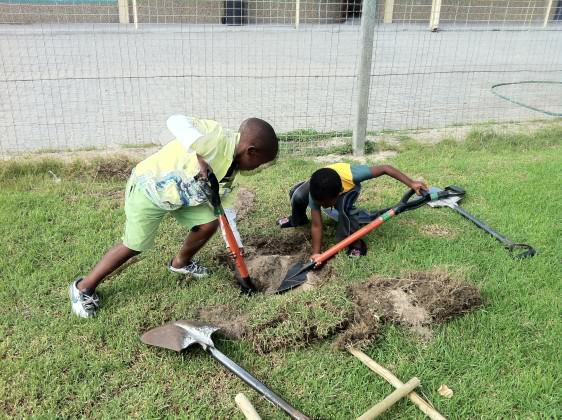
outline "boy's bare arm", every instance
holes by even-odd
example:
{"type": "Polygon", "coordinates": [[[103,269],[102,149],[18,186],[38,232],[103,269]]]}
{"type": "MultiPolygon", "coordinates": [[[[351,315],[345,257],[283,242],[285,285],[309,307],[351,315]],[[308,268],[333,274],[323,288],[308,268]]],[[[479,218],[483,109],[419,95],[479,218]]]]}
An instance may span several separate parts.
{"type": "Polygon", "coordinates": [[[401,182],[407,186],[412,189],[419,195],[421,194],[420,190],[428,191],[428,187],[426,183],[422,181],[414,181],[408,177],[408,176],[397,169],[389,165],[380,165],[378,166],[374,166],[370,168],[372,174],[374,178],[384,175],[389,176],[401,182]]]}
{"type": "Polygon", "coordinates": [[[320,254],[322,245],[323,233],[323,227],[322,218],[320,210],[316,209],[311,209],[312,223],[311,227],[312,241],[312,252],[313,256],[319,254],[320,254]]]}

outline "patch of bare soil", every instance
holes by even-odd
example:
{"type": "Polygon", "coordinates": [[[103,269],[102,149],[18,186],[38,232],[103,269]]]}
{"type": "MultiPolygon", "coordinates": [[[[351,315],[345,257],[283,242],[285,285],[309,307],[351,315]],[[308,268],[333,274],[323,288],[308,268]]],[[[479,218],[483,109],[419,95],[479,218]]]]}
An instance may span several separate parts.
{"type": "Polygon", "coordinates": [[[253,211],[255,199],[255,193],[247,188],[241,187],[238,191],[234,207],[237,215],[237,220],[241,220],[245,218],[247,214],[253,211]]]}
{"type": "Polygon", "coordinates": [[[114,179],[127,180],[136,164],[136,162],[126,157],[113,157],[115,158],[101,160],[97,161],[93,170],[93,179],[114,179]]]}
{"type": "Polygon", "coordinates": [[[431,272],[414,272],[403,278],[384,278],[376,277],[366,282],[353,285],[348,289],[348,293],[355,306],[355,311],[349,327],[336,340],[334,344],[335,348],[343,348],[349,345],[361,346],[370,342],[374,339],[381,324],[389,322],[404,326],[426,339],[431,337],[431,325],[443,322],[470,312],[484,305],[484,300],[476,286],[453,279],[445,271],[433,271],[431,272]]]}
{"type": "MultiPolygon", "coordinates": [[[[250,237],[244,240],[244,258],[253,282],[261,292],[272,293],[277,289],[291,267],[296,264],[308,261],[310,254],[310,238],[302,233],[295,233],[288,235],[282,235],[274,237],[250,237]]],[[[309,273],[307,281],[303,286],[305,290],[316,287],[323,282],[330,270],[326,268],[314,273],[309,273]]],[[[234,265],[228,259],[226,255],[218,255],[219,262],[228,264],[234,271],[234,265]]]]}
{"type": "MultiPolygon", "coordinates": [[[[223,305],[201,311],[199,317],[223,328],[223,333],[230,338],[248,338],[257,352],[266,353],[280,349],[299,348],[320,340],[336,336],[333,348],[342,349],[350,345],[365,346],[376,339],[383,324],[392,323],[405,327],[425,340],[430,339],[432,325],[460,316],[482,306],[485,302],[476,286],[454,279],[444,269],[427,272],[413,272],[398,278],[375,277],[367,281],[346,287],[338,285],[333,272],[328,266],[323,269],[309,272],[305,284],[279,299],[264,301],[250,313],[242,314],[235,309],[223,305]]],[[[246,262],[253,280],[262,292],[272,293],[277,289],[291,266],[298,262],[304,262],[308,259],[310,250],[309,238],[301,233],[273,237],[253,237],[246,240],[246,262]]]]}
{"type": "Polygon", "coordinates": [[[228,305],[218,305],[212,307],[204,308],[199,310],[197,316],[199,320],[207,322],[221,328],[221,334],[228,338],[236,340],[243,338],[247,331],[248,325],[248,314],[243,314],[238,310],[228,305]]]}

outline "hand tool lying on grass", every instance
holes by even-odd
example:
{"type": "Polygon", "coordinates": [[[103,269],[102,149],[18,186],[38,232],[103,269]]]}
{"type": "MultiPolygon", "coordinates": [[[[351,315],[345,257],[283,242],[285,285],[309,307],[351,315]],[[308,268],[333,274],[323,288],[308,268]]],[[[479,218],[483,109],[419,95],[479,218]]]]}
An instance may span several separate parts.
{"type": "Polygon", "coordinates": [[[238,393],[235,398],[235,402],[247,420],[262,420],[261,417],[255,409],[249,399],[242,393],[238,393]]]}
{"type": "MultiPolygon", "coordinates": [[[[405,384],[387,369],[377,363],[360,350],[351,347],[347,350],[368,367],[396,388],[404,387],[405,384]]],[[[412,390],[407,396],[421,411],[433,420],[446,420],[446,419],[418,394],[412,390]]]]}
{"type": "Polygon", "coordinates": [[[293,407],[245,370],[221,352],[215,348],[211,335],[220,328],[214,326],[195,321],[178,320],[150,330],[143,334],[141,341],[146,344],[173,350],[179,352],[194,344],[199,344],[203,349],[224,366],[275,405],[281,409],[294,419],[307,419],[309,418],[293,407]]]}
{"type": "Polygon", "coordinates": [[[394,404],[407,395],[420,385],[419,379],[414,377],[409,381],[405,384],[397,388],[389,395],[385,399],[381,401],[364,413],[364,414],[357,418],[357,420],[370,420],[374,419],[382,414],[386,411],[390,409],[394,404]]]}
{"type": "Polygon", "coordinates": [[[306,273],[319,264],[324,263],[334,256],[339,252],[384,223],[393,217],[403,212],[412,210],[420,207],[429,202],[457,195],[460,193],[446,189],[440,192],[432,193],[425,192],[419,197],[411,199],[415,194],[415,190],[409,190],[402,198],[399,203],[394,206],[371,222],[307,263],[298,263],[290,268],[285,278],[275,293],[281,293],[299,286],[306,281],[306,273]]]}
{"type": "MultiPolygon", "coordinates": [[[[481,221],[477,219],[457,204],[465,193],[465,190],[456,186],[447,186],[446,190],[456,191],[458,194],[440,199],[435,201],[428,202],[428,205],[435,208],[442,207],[449,207],[469,220],[492,236],[505,246],[503,247],[508,250],[512,258],[521,259],[535,255],[536,251],[532,246],[521,243],[515,243],[503,236],[481,221]],[[519,253],[514,252],[518,250],[523,250],[519,253]]],[[[430,187],[430,193],[439,193],[444,190],[435,187],[430,187]]]]}
{"type": "Polygon", "coordinates": [[[234,257],[235,264],[239,275],[237,280],[241,289],[244,293],[251,293],[257,290],[251,279],[246,264],[231,228],[222,206],[219,191],[219,183],[214,173],[209,172],[207,178],[198,177],[201,188],[214,209],[215,214],[218,218],[221,228],[225,235],[228,245],[230,251],[234,257]]]}

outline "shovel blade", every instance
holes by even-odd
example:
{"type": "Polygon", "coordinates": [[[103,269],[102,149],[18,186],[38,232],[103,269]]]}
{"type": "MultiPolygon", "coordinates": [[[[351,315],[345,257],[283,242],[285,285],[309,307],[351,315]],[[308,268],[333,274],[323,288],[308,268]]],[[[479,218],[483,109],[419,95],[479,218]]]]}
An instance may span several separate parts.
{"type": "Polygon", "coordinates": [[[309,263],[298,263],[292,266],[288,271],[285,277],[279,287],[275,293],[279,294],[287,291],[297,287],[303,284],[307,279],[307,272],[311,270],[314,266],[315,262],[309,263]]]}
{"type": "MultiPolygon", "coordinates": [[[[461,196],[453,196],[435,201],[431,201],[427,203],[430,206],[434,208],[445,207],[452,207],[456,205],[462,198],[461,196]]],[[[429,191],[430,193],[439,192],[443,191],[443,189],[436,187],[430,187],[429,191]]]]}
{"type": "Polygon", "coordinates": [[[194,321],[178,320],[152,329],[144,333],[141,338],[141,341],[146,344],[172,350],[179,352],[192,345],[197,343],[205,348],[208,346],[214,346],[211,338],[211,334],[220,328],[215,327],[215,326],[194,321]]]}

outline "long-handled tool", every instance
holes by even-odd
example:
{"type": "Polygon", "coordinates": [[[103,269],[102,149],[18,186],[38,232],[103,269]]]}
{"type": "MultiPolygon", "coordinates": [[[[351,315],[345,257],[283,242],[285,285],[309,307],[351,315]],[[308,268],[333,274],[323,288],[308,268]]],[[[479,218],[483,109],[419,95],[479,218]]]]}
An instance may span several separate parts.
{"type": "Polygon", "coordinates": [[[435,193],[423,193],[419,198],[411,199],[415,194],[414,190],[409,190],[402,198],[398,204],[391,208],[373,221],[330,248],[328,250],[306,263],[298,263],[290,268],[285,278],[275,293],[281,293],[299,286],[306,281],[306,273],[318,265],[324,263],[334,256],[342,250],[381,225],[390,219],[403,212],[418,208],[431,201],[438,200],[459,194],[455,191],[445,189],[435,193]]]}
{"type": "MultiPolygon", "coordinates": [[[[360,350],[351,347],[347,350],[368,367],[391,384],[397,389],[403,387],[405,384],[390,371],[373,360],[360,350]]],[[[419,394],[412,390],[407,396],[423,413],[433,420],[446,420],[446,418],[436,411],[434,407],[423,399],[419,394]]]]}
{"type": "MultiPolygon", "coordinates": [[[[465,193],[465,190],[456,186],[448,186],[445,190],[455,191],[459,194],[452,196],[446,197],[436,201],[432,201],[428,203],[431,207],[449,207],[488,233],[500,242],[509,252],[512,258],[520,259],[532,256],[536,254],[536,250],[530,245],[522,243],[515,243],[500,234],[483,222],[477,219],[457,204],[465,193]],[[522,249],[522,252],[515,252],[522,249]]],[[[430,193],[439,193],[444,190],[435,187],[430,187],[430,193]]]]}
{"type": "Polygon", "coordinates": [[[215,348],[211,335],[220,328],[195,321],[179,320],[150,330],[143,334],[141,341],[146,344],[173,350],[179,352],[194,344],[199,344],[203,349],[224,366],[275,405],[281,409],[294,419],[307,419],[309,418],[293,407],[245,370],[221,352],[215,348]]]}
{"type": "Polygon", "coordinates": [[[221,227],[225,235],[228,246],[234,257],[235,264],[239,275],[237,279],[243,293],[252,293],[257,290],[251,279],[246,264],[236,240],[222,206],[219,191],[219,183],[214,173],[209,172],[207,178],[198,178],[204,193],[211,204],[218,219],[221,227]]]}

